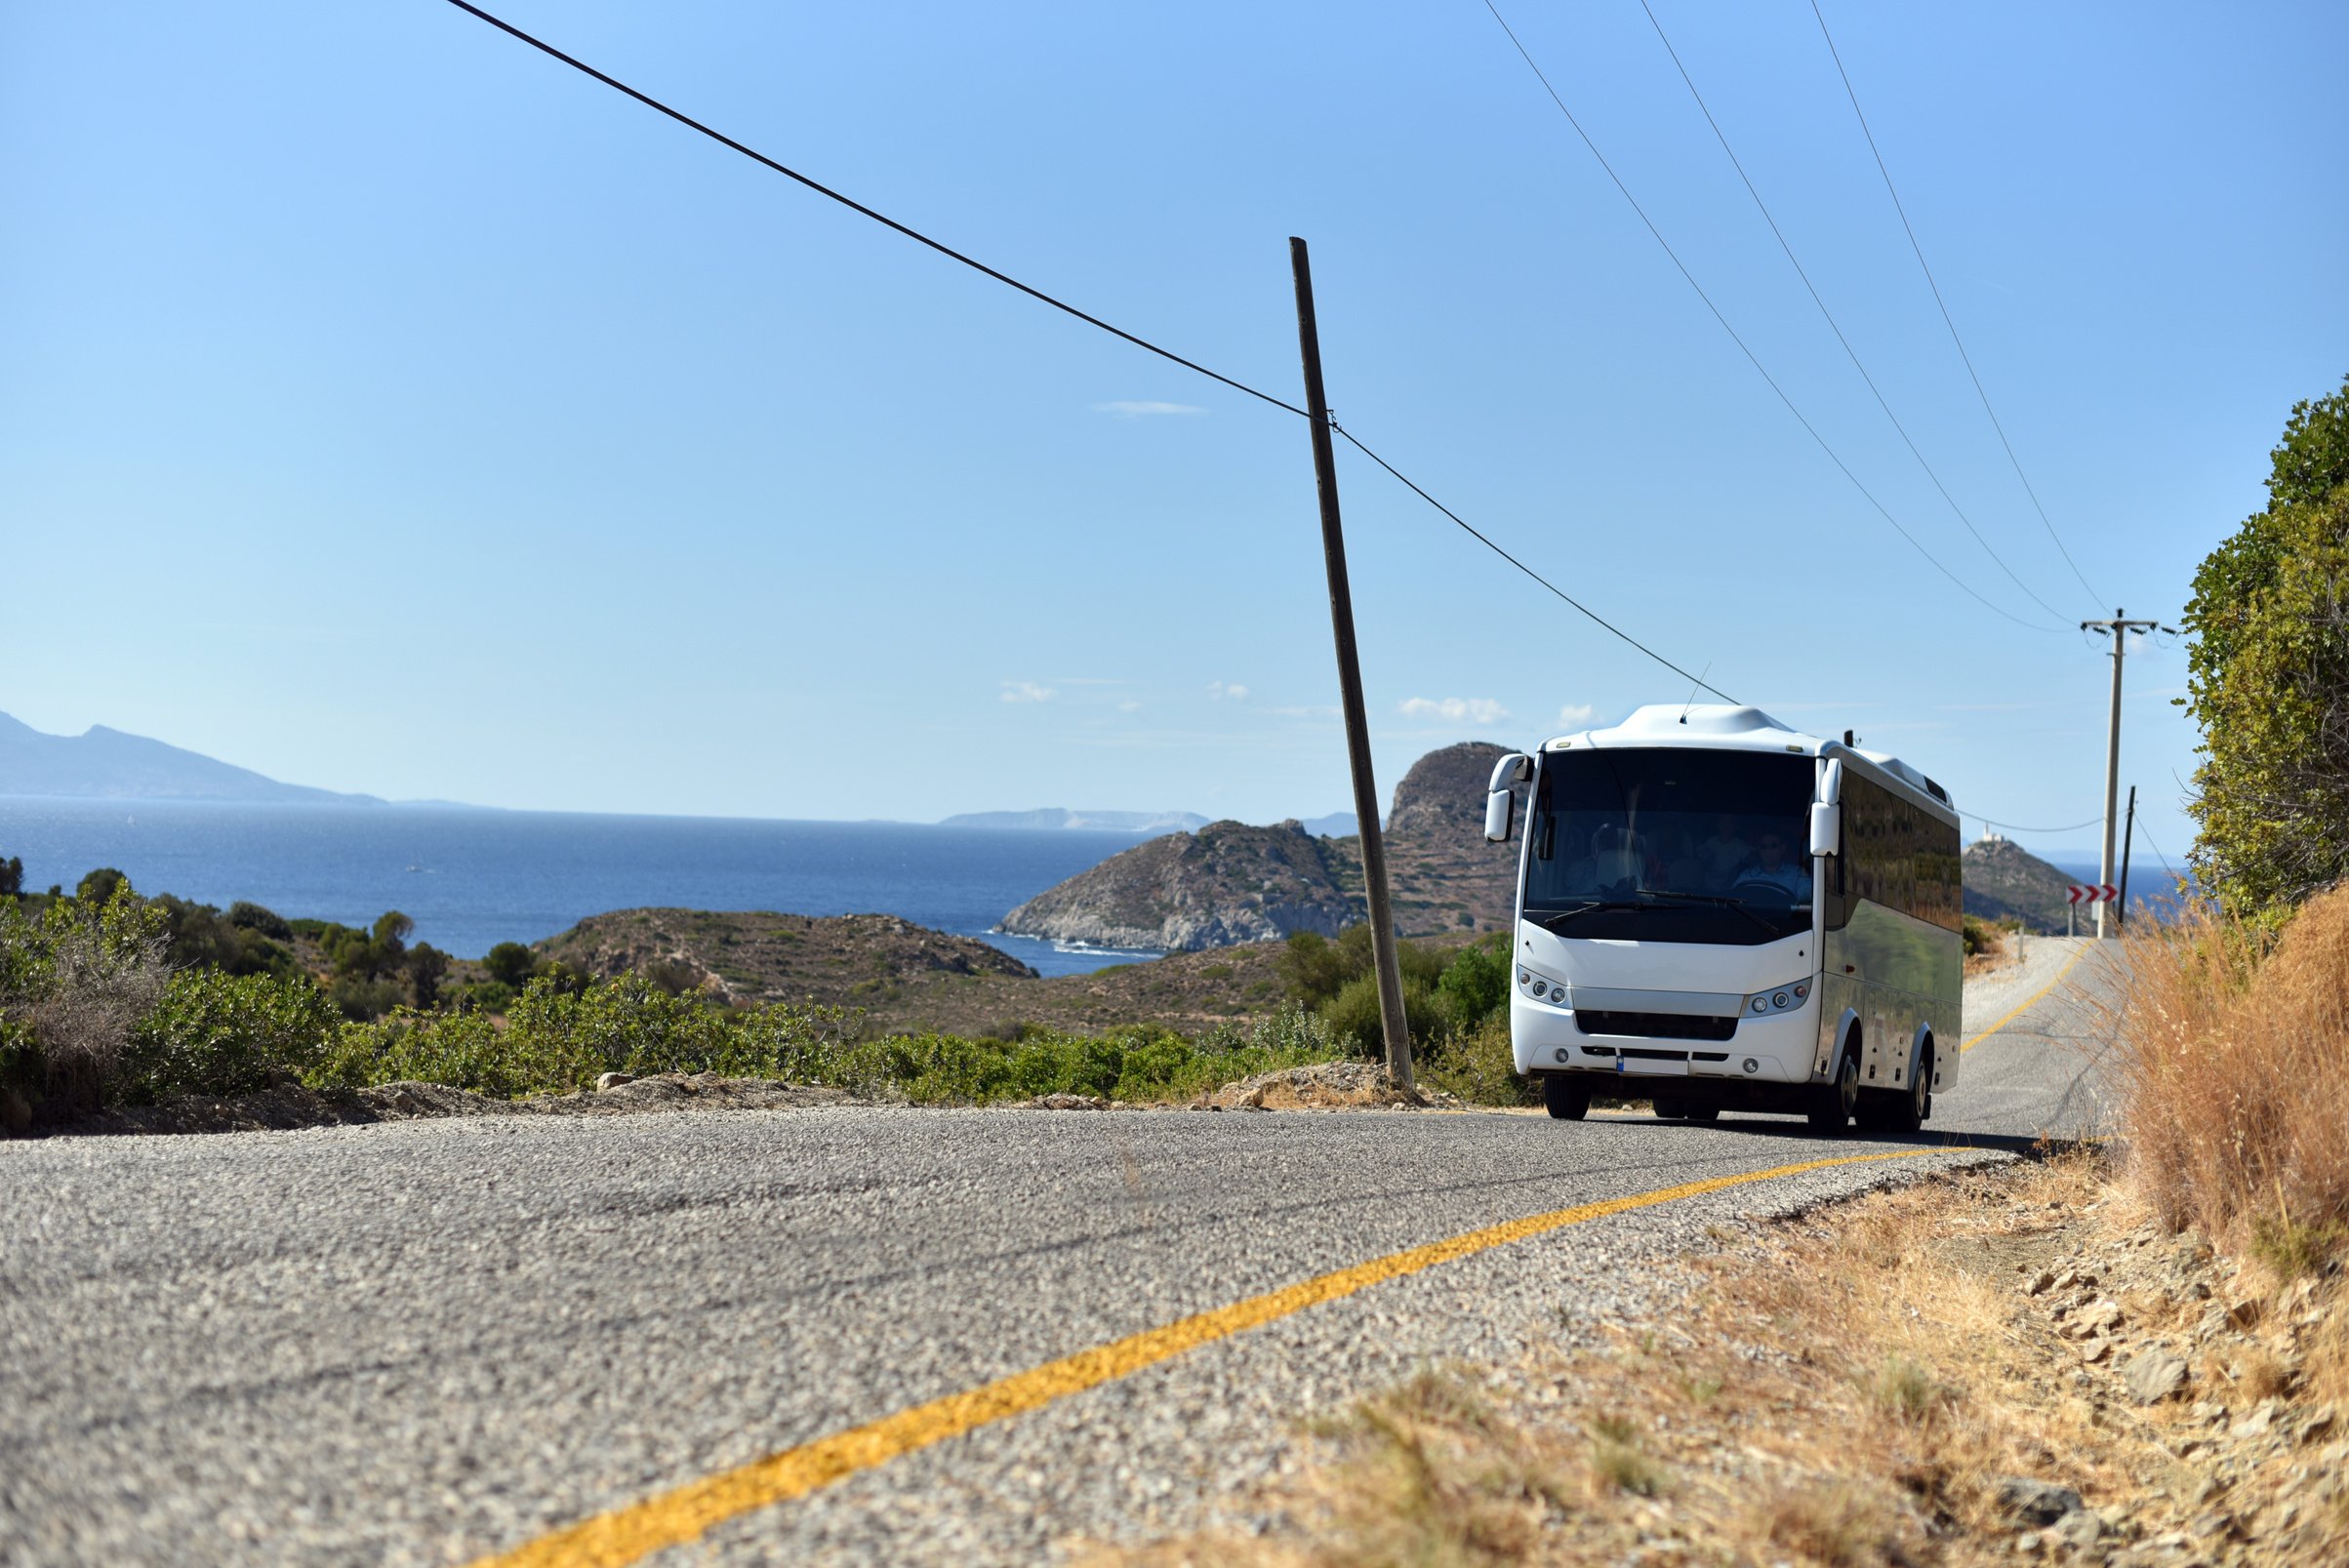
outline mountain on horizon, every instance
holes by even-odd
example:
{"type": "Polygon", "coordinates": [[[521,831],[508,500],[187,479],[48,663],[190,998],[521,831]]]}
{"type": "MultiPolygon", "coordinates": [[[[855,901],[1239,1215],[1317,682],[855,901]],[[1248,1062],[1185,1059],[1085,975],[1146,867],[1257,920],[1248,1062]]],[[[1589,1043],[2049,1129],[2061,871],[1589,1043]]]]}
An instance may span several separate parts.
{"type": "Polygon", "coordinates": [[[281,783],[258,773],[154,740],[95,724],[79,737],[55,736],[35,730],[10,715],[0,712],[0,795],[55,796],[78,798],[382,805],[381,798],[281,783]]]}

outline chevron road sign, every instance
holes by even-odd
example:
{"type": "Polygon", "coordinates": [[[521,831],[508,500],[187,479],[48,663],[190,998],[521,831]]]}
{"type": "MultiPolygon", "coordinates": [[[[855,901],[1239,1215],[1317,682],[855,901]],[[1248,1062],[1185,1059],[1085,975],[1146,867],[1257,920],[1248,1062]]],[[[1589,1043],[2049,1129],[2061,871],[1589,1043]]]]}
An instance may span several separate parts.
{"type": "Polygon", "coordinates": [[[2119,896],[2118,888],[2111,884],[2072,886],[2067,887],[2068,904],[2075,905],[2100,903],[2116,903],[2119,896]]]}

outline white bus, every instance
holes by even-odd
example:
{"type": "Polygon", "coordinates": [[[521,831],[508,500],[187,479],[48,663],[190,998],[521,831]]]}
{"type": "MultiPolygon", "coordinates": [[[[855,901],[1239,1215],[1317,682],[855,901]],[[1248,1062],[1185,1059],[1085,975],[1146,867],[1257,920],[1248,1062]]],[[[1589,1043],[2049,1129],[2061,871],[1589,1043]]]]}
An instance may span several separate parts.
{"type": "Polygon", "coordinates": [[[1618,726],[1563,736],[1501,760],[1491,779],[1485,836],[1507,842],[1519,794],[1527,802],[1517,900],[1511,1025],[1516,1068],[1538,1079],[1553,1117],[1582,1119],[1596,1094],[1648,1099],[1659,1117],[1711,1121],[1725,1107],[1804,1114],[1818,1132],[1840,1134],[1854,1117],[1871,1130],[1915,1130],[1960,1071],[1962,960],[1960,825],[1943,787],[1896,758],[1794,731],[1753,706],[1642,706],[1618,726]]]}

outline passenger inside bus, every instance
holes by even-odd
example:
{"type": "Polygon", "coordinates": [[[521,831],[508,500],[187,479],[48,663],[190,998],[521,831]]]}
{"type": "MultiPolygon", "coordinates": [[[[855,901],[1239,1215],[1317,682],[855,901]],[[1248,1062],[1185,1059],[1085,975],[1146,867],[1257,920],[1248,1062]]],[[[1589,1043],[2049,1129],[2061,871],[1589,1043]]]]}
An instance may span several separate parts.
{"type": "Polygon", "coordinates": [[[1753,849],[1739,831],[1735,817],[1724,812],[1717,818],[1714,834],[1697,845],[1704,885],[1710,891],[1724,891],[1736,878],[1736,873],[1753,859],[1753,849]]]}

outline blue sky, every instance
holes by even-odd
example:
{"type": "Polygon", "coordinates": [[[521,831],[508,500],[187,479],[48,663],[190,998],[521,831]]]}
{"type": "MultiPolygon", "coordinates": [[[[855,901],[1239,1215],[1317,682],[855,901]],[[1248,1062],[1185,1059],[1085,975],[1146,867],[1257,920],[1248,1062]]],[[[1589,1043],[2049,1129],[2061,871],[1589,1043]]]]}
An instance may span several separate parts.
{"type": "MultiPolygon", "coordinates": [[[[951,264],[597,87],[435,0],[368,5],[6,6],[0,41],[0,503],[9,523],[12,644],[0,707],[53,732],[102,722],[329,787],[540,808],[908,819],[1045,802],[1276,818],[1348,800],[1303,422],[1142,354],[951,264]]],[[[1313,242],[1331,400],[1341,420],[1454,507],[1607,615],[1741,700],[1910,755],[1975,810],[2023,824],[2073,824],[2100,808],[2107,664],[2078,632],[2018,627],[1959,593],[1902,543],[1794,422],[1655,246],[1477,1],[1365,7],[511,4],[508,18],[774,155],[1071,301],[1285,398],[1298,387],[1285,236],[1313,242]]],[[[2250,508],[2286,412],[2349,370],[2340,6],[1828,8],[1827,17],[1944,292],[2032,481],[2101,600],[2071,579],[2005,462],[1911,257],[1806,5],[1656,3],[1656,13],[1861,357],[1976,526],[2068,623],[2098,613],[2176,617],[2200,556],[2250,508]]],[[[1964,532],[1860,384],[1754,210],[1635,0],[1505,10],[1555,84],[1737,329],[1855,471],[1961,578],[2022,617],[2045,620],[1964,532]]],[[[1522,742],[1687,688],[1578,619],[1358,460],[1341,474],[1382,789],[1423,749],[1464,737],[1522,742]]],[[[2130,661],[2124,773],[2172,859],[2191,836],[2176,802],[2194,762],[2180,649],[2140,646],[2130,661]]]]}

